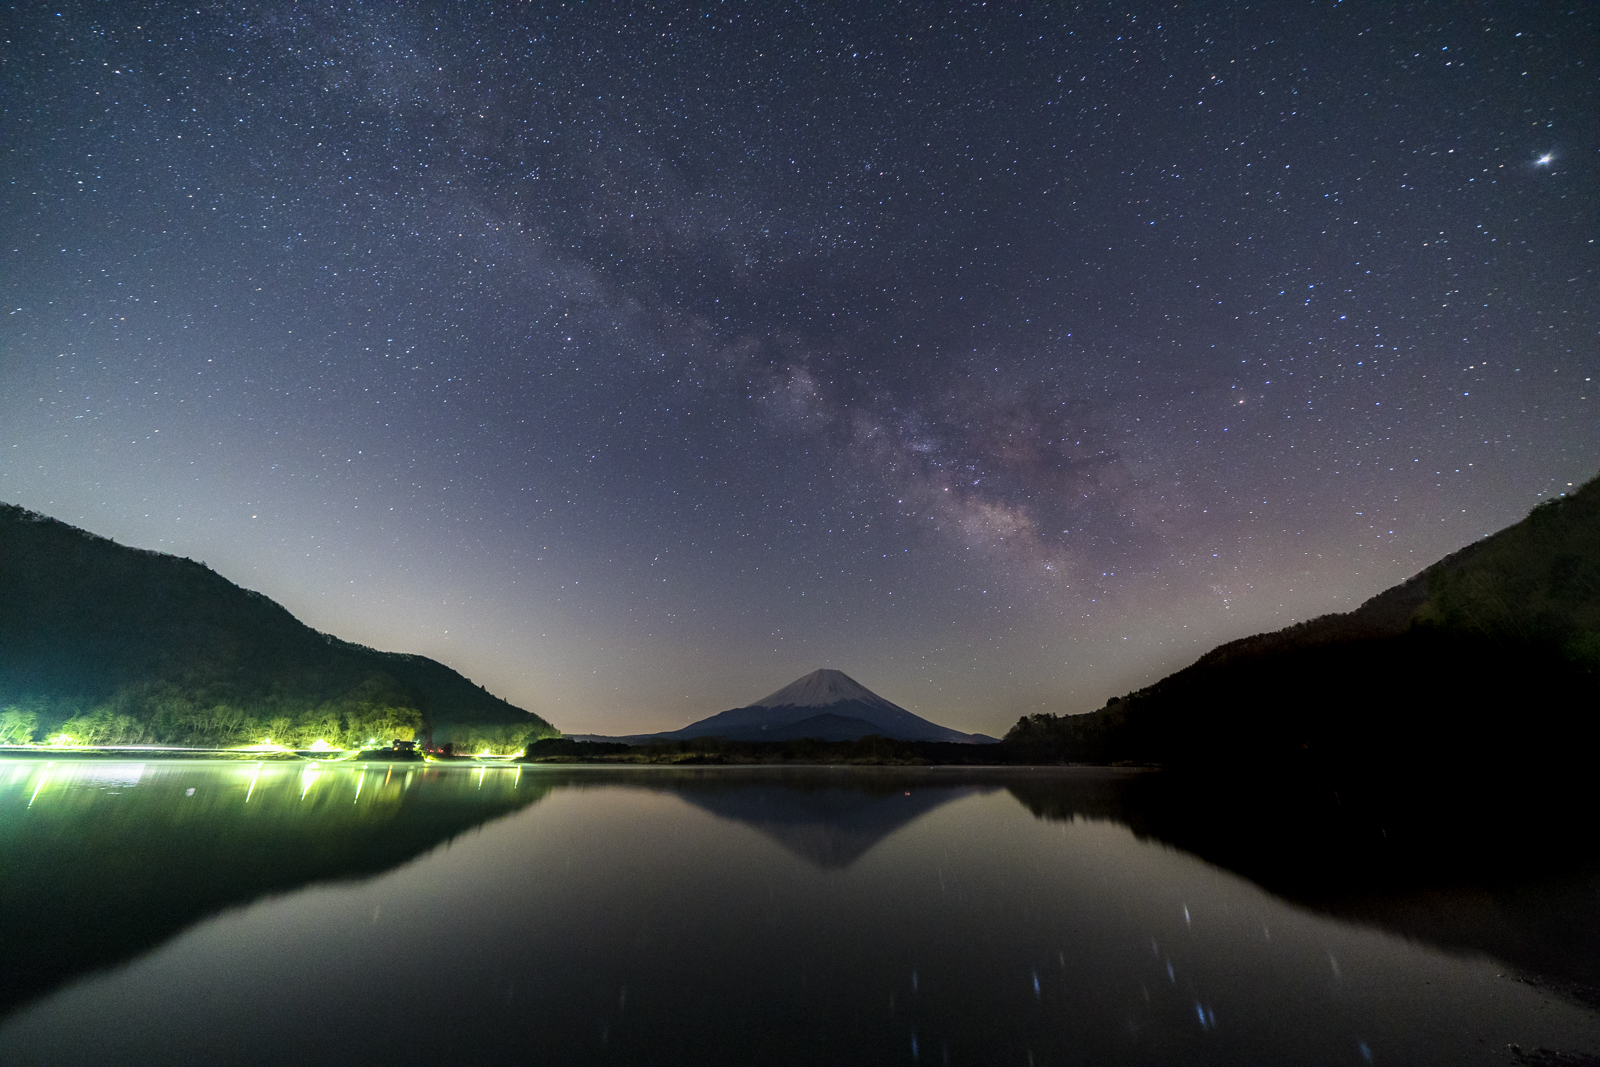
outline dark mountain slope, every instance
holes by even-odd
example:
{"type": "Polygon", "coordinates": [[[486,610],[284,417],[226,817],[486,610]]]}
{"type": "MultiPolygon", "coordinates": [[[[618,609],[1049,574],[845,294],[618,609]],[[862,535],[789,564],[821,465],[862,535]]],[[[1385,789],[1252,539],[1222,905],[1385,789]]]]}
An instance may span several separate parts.
{"type": "Polygon", "coordinates": [[[128,547],[11,505],[0,504],[0,741],[39,739],[62,730],[80,741],[222,744],[269,736],[294,744],[319,738],[356,743],[410,730],[507,747],[556,732],[547,722],[489,694],[444,665],[420,656],[381,652],[313,631],[265,596],[236,586],[198,562],[128,547]]]}
{"type": "Polygon", "coordinates": [[[1419,625],[1561,648],[1572,659],[1600,668],[1600,481],[1588,482],[1574,494],[1541,504],[1523,521],[1452,554],[1410,579],[1375,596],[1351,613],[1322,616],[1274,633],[1249,637],[1220,646],[1197,661],[1197,665],[1220,665],[1238,659],[1325,643],[1397,636],[1419,625]]]}
{"type": "Polygon", "coordinates": [[[1446,558],[1348,614],[1324,616],[1296,626],[1222,645],[1182,671],[1084,716],[1027,716],[1007,736],[1008,745],[1049,758],[1107,761],[1123,760],[1212,767],[1249,763],[1353,773],[1426,775],[1447,768],[1456,776],[1475,769],[1540,766],[1570,770],[1581,752],[1592,752],[1600,706],[1600,481],[1591,481],[1574,494],[1539,506],[1525,520],[1446,558]]]}

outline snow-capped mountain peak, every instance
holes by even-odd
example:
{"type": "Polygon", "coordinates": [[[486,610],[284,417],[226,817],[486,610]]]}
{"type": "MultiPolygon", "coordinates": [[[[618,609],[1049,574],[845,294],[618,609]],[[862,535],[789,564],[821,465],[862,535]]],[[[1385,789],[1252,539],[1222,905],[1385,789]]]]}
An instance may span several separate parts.
{"type": "Polygon", "coordinates": [[[798,679],[750,706],[755,707],[817,707],[853,701],[871,704],[894,706],[874,693],[841,671],[829,669],[819,669],[798,679]]]}

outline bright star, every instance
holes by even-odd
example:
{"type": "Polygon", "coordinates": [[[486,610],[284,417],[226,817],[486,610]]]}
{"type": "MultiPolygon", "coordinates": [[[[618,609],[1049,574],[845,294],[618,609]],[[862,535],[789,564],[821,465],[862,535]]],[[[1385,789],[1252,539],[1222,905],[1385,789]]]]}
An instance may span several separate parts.
{"type": "Polygon", "coordinates": [[[1553,154],[1548,153],[1538,158],[1536,162],[1537,165],[1547,165],[1553,162],[1553,154]]]}

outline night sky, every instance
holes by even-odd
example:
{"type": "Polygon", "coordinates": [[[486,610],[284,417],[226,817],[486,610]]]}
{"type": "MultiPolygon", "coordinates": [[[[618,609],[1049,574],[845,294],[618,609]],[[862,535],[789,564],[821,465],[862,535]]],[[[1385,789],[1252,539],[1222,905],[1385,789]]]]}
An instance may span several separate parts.
{"type": "Polygon", "coordinates": [[[691,6],[23,3],[4,18],[0,330],[0,497],[128,543],[196,558],[342,638],[433,656],[571,732],[664,729],[752,700],[817,667],[838,667],[893,701],[954,728],[1000,734],[1023,712],[1084,710],[1180,667],[1220,641],[1345,609],[1593,475],[1600,461],[1596,269],[1600,8],[1591,3],[980,4],[949,7],[711,3],[692,7],[691,6]]]}

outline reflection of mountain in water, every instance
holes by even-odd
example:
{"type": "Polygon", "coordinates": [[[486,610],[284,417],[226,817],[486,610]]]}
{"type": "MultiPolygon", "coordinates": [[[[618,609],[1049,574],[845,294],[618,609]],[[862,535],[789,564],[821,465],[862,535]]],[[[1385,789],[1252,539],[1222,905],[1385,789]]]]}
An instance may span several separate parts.
{"type": "Polygon", "coordinates": [[[950,801],[987,790],[976,784],[926,783],[925,779],[893,778],[865,781],[853,776],[829,784],[801,781],[775,782],[767,781],[687,784],[675,789],[684,799],[716,815],[748,825],[819,868],[837,869],[849,866],[880,841],[922,815],[950,801]]]}
{"type": "Polygon", "coordinates": [[[1524,823],[1520,844],[1489,832],[1485,822],[1334,791],[1305,782],[1205,781],[1158,774],[1086,768],[1058,775],[1019,776],[1006,782],[1008,790],[1037,817],[1057,821],[1099,817],[1125,823],[1139,836],[1163,841],[1243,876],[1298,905],[1348,920],[1368,924],[1450,951],[1481,951],[1531,976],[1552,980],[1567,993],[1600,1007],[1600,864],[1578,842],[1587,838],[1588,827],[1574,826],[1558,811],[1543,812],[1542,826],[1524,823]]]}
{"type": "Polygon", "coordinates": [[[395,867],[496,816],[533,803],[550,791],[549,783],[516,767],[436,768],[413,765],[218,764],[195,761],[143,763],[0,761],[0,909],[7,941],[0,959],[0,1014],[78,975],[129,960],[218,911],[316,882],[367,877],[395,867]]]}
{"type": "Polygon", "coordinates": [[[1054,820],[1111,819],[1242,875],[1295,903],[1448,949],[1482,951],[1526,972],[1559,978],[1567,988],[1600,986],[1600,869],[1583,848],[1581,832],[1549,812],[1543,843],[1516,848],[1486,837],[1471,862],[1448,868],[1423,843],[1439,828],[1419,823],[1407,830],[1396,812],[1306,790],[1266,789],[1253,781],[1205,790],[1167,775],[1094,768],[1060,769],[643,769],[391,766],[329,768],[312,765],[2,761],[0,765],[0,915],[6,938],[0,957],[0,1014],[77,976],[132,959],[218,911],[317,882],[369,877],[391,869],[489,820],[536,802],[555,788],[604,786],[671,792],[707,812],[748,825],[820,869],[846,868],[886,837],[946,802],[1004,786],[1037,817],[1054,820]],[[1530,865],[1549,871],[1562,831],[1569,832],[1565,873],[1533,877],[1530,865]]]}

